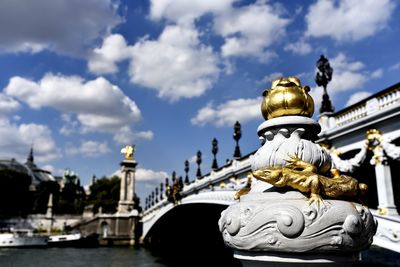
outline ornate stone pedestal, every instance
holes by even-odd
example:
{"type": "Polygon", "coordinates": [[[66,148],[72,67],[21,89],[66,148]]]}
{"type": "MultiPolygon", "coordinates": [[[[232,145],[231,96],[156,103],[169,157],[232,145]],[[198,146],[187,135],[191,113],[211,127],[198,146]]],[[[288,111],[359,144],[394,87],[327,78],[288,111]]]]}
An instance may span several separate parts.
{"type": "Polygon", "coordinates": [[[234,249],[234,256],[242,261],[244,266],[330,266],[351,266],[353,261],[357,259],[360,251],[369,247],[376,231],[376,223],[368,208],[358,203],[338,199],[357,199],[365,193],[366,185],[358,183],[357,179],[344,175],[333,169],[329,153],[314,142],[321,129],[319,124],[311,118],[314,108],[312,99],[308,94],[309,87],[301,87],[299,79],[291,77],[274,80],[272,89],[266,92],[262,107],[263,116],[267,119],[258,129],[258,133],[264,144],[252,157],[252,172],[249,176],[252,187],[248,194],[244,191],[239,191],[240,201],[232,205],[222,212],[219,224],[226,245],[234,249]],[[262,185],[266,182],[276,186],[266,191],[262,185]]]}
{"type": "Polygon", "coordinates": [[[319,207],[315,204],[308,204],[308,198],[301,193],[294,191],[287,192],[269,192],[248,194],[242,197],[240,202],[231,206],[222,213],[219,226],[226,244],[235,249],[235,257],[242,260],[245,266],[265,266],[265,261],[272,262],[284,266],[296,263],[313,264],[337,264],[338,262],[351,264],[357,257],[359,251],[366,248],[372,243],[372,239],[376,229],[374,219],[372,215],[367,208],[357,203],[338,200],[325,200],[319,207]]]}

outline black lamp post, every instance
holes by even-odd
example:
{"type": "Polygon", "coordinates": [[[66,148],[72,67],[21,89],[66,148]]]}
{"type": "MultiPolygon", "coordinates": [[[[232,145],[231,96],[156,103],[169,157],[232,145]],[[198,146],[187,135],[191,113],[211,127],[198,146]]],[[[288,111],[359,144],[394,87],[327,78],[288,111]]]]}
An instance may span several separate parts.
{"type": "Polygon", "coordinates": [[[234,132],[233,137],[236,142],[236,144],[234,154],[234,158],[239,158],[241,157],[241,153],[239,145],[239,141],[241,137],[241,126],[239,122],[237,121],[234,126],[234,132]]]}
{"type": "Polygon", "coordinates": [[[199,179],[201,179],[202,176],[200,166],[202,162],[202,154],[200,150],[197,153],[197,157],[196,162],[198,166],[196,174],[196,177],[199,179]]]}
{"type": "Polygon", "coordinates": [[[164,198],[163,193],[164,187],[163,183],[160,183],[160,200],[164,198]]]}
{"type": "Polygon", "coordinates": [[[218,141],[215,137],[212,141],[212,152],[213,156],[212,169],[214,170],[218,169],[218,165],[216,157],[216,155],[218,152],[218,141]]]}
{"type": "Polygon", "coordinates": [[[167,176],[165,179],[165,195],[168,199],[171,189],[169,184],[169,180],[167,176]]]}
{"type": "Polygon", "coordinates": [[[176,173],[174,170],[172,173],[172,179],[171,177],[172,181],[172,185],[174,185],[176,180],[176,173]]]}
{"type": "Polygon", "coordinates": [[[320,114],[328,112],[329,113],[334,112],[334,107],[333,107],[328,94],[327,91],[327,86],[329,82],[330,82],[332,78],[333,70],[329,63],[328,59],[323,56],[325,55],[321,55],[320,59],[318,60],[316,65],[317,67],[317,73],[315,79],[316,84],[323,87],[324,91],[322,102],[320,109],[320,114]]]}
{"type": "Polygon", "coordinates": [[[184,170],[186,174],[185,175],[185,181],[184,181],[186,185],[190,184],[189,177],[188,178],[189,166],[189,161],[187,160],[185,160],[184,165],[185,166],[184,170]]]}

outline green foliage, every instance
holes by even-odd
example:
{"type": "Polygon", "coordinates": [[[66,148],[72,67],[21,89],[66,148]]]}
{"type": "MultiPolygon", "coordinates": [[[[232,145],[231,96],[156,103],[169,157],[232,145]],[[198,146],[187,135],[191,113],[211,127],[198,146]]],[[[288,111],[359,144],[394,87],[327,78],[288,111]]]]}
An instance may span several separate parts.
{"type": "Polygon", "coordinates": [[[33,213],[38,213],[45,214],[47,210],[47,207],[50,194],[53,194],[53,209],[57,211],[57,205],[59,198],[60,192],[60,188],[59,184],[55,181],[42,181],[36,188],[36,190],[34,198],[33,213]]]}
{"type": "Polygon", "coordinates": [[[66,183],[60,195],[59,201],[55,213],[60,214],[82,214],[83,210],[86,203],[86,196],[83,188],[78,184],[70,183],[66,183]]]}
{"type": "Polygon", "coordinates": [[[105,213],[115,213],[118,205],[120,190],[120,177],[114,176],[111,178],[104,177],[98,180],[90,186],[90,190],[91,194],[89,196],[88,200],[88,204],[93,204],[93,211],[98,212],[99,207],[102,207],[102,211],[105,213]]]}

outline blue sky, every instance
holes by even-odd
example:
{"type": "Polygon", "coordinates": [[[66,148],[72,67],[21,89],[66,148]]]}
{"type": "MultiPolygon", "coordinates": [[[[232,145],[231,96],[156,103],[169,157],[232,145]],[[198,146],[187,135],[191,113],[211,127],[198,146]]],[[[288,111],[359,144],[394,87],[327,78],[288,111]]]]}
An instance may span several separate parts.
{"type": "Polygon", "coordinates": [[[260,147],[255,130],[262,121],[259,102],[262,91],[270,86],[272,78],[297,75],[304,84],[310,85],[318,109],[321,98],[321,88],[317,88],[314,81],[316,61],[322,53],[328,57],[334,70],[333,78],[327,89],[337,110],[398,82],[400,70],[400,54],[396,44],[400,42],[399,6],[395,0],[286,1],[184,0],[117,1],[107,0],[55,0],[19,1],[8,0],[0,2],[0,157],[14,157],[24,162],[32,143],[38,165],[58,175],[65,168],[70,168],[79,174],[84,185],[88,184],[93,174],[99,177],[115,173],[123,156],[119,150],[126,144],[136,143],[137,148],[136,159],[139,163],[137,174],[138,195],[145,197],[153,187],[174,171],[183,176],[184,160],[191,160],[190,177],[194,179],[196,167],[192,159],[198,149],[203,152],[202,173],[208,173],[212,162],[211,141],[215,136],[219,141],[218,161],[220,165],[233,155],[234,147],[232,131],[234,122],[238,120],[242,123],[241,151],[246,154],[260,147]]]}

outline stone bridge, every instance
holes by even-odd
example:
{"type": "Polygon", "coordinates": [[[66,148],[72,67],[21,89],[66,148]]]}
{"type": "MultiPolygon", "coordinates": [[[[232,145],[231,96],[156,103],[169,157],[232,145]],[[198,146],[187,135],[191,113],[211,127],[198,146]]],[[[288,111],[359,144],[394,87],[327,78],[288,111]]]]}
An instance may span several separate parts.
{"type": "MultiPolygon", "coordinates": [[[[331,155],[335,167],[345,173],[350,173],[359,180],[368,184],[370,189],[368,194],[367,203],[378,222],[378,231],[374,238],[375,245],[398,252],[400,252],[400,218],[397,208],[400,204],[400,179],[396,175],[400,170],[397,166],[400,159],[400,84],[396,84],[370,97],[336,113],[321,116],[319,121],[322,127],[318,142],[323,145],[331,155]],[[371,139],[375,140],[375,145],[366,145],[371,139]]],[[[222,167],[207,174],[184,186],[180,194],[182,199],[175,203],[171,202],[164,196],[153,198],[142,214],[143,232],[141,237],[143,242],[148,244],[169,246],[178,242],[192,246],[194,240],[203,246],[210,246],[210,240],[221,239],[217,223],[222,210],[235,201],[233,197],[236,191],[245,186],[247,173],[251,170],[252,153],[246,156],[234,159],[222,167]]],[[[252,190],[268,190],[271,186],[265,184],[261,185],[253,182],[252,190]]]]}

